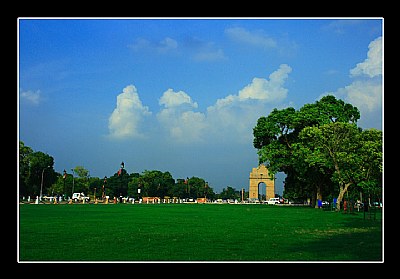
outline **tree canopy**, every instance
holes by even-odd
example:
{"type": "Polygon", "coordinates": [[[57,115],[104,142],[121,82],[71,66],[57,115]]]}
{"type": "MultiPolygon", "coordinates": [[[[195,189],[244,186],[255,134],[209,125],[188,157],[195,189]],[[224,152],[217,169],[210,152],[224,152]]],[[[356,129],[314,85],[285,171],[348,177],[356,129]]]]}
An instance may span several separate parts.
{"type": "Polygon", "coordinates": [[[307,104],[298,110],[290,107],[282,110],[275,109],[267,116],[261,116],[253,130],[254,139],[253,144],[258,151],[259,163],[265,163],[271,173],[282,172],[286,174],[284,194],[293,198],[303,198],[310,197],[312,204],[316,206],[316,200],[321,199],[325,196],[337,196],[337,206],[340,210],[340,202],[350,186],[362,192],[367,190],[374,191],[381,186],[382,174],[382,132],[375,129],[363,130],[356,125],[360,115],[359,110],[355,107],[329,94],[313,104],[307,104]]]}

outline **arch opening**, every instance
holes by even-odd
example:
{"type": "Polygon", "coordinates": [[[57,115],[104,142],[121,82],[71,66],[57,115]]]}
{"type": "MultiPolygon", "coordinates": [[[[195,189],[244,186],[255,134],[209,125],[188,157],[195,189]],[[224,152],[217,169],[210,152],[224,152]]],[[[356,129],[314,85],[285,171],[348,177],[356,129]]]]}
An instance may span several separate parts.
{"type": "Polygon", "coordinates": [[[262,182],[259,182],[258,185],[259,198],[258,199],[261,204],[262,202],[267,200],[266,198],[266,194],[267,188],[266,183],[262,182]]]}

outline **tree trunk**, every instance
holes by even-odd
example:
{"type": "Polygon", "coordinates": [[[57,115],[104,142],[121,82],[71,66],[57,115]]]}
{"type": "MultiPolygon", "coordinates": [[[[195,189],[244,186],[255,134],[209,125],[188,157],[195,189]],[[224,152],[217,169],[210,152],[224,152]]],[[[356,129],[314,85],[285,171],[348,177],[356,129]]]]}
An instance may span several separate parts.
{"type": "Polygon", "coordinates": [[[348,188],[351,184],[352,183],[348,183],[343,186],[345,187],[340,187],[340,191],[338,196],[337,201],[336,207],[337,211],[340,211],[341,208],[340,205],[341,202],[345,193],[346,193],[348,188]]]}
{"type": "Polygon", "coordinates": [[[314,190],[312,194],[311,193],[310,205],[311,207],[315,207],[316,201],[315,202],[316,197],[316,193],[314,190]]]}
{"type": "Polygon", "coordinates": [[[321,187],[322,186],[318,185],[316,187],[316,199],[315,206],[313,207],[318,208],[318,200],[321,200],[322,202],[322,198],[321,187]]]}

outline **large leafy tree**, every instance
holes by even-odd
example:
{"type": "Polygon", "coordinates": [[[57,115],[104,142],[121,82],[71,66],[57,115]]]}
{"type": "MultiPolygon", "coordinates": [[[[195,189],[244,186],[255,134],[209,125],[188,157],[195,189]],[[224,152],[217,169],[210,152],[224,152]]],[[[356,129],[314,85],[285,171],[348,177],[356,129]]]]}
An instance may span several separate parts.
{"type": "Polygon", "coordinates": [[[293,196],[295,191],[302,187],[302,195],[306,195],[312,197],[312,204],[316,205],[314,200],[322,198],[322,193],[326,192],[333,186],[326,182],[326,177],[329,173],[333,173],[333,170],[329,168],[306,164],[303,157],[304,150],[301,149],[299,135],[302,130],[307,127],[318,127],[325,124],[338,122],[351,123],[356,123],[360,116],[358,109],[329,94],[313,104],[306,104],[297,111],[291,107],[281,110],[275,109],[266,117],[260,117],[253,131],[254,138],[253,143],[254,147],[258,149],[259,163],[265,163],[271,173],[283,172],[291,179],[286,180],[285,189],[291,191],[293,196]]]}

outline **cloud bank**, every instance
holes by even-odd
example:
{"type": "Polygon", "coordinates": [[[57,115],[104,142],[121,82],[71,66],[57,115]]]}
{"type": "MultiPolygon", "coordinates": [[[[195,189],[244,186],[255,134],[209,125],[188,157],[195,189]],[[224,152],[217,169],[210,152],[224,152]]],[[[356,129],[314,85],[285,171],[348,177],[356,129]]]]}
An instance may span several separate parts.
{"type": "MultiPolygon", "coordinates": [[[[232,141],[243,142],[251,140],[253,128],[259,116],[286,99],[288,91],[284,85],[292,68],[283,63],[276,71],[270,74],[269,78],[255,78],[235,94],[228,95],[224,98],[216,100],[215,104],[206,108],[204,112],[198,111],[198,103],[193,100],[188,93],[171,89],[166,90],[159,99],[160,110],[157,114],[151,125],[157,127],[158,136],[162,133],[170,142],[187,143],[207,143],[229,139],[232,141]]],[[[134,85],[128,85],[117,97],[117,105],[109,119],[109,126],[110,136],[117,138],[136,138],[144,137],[149,132],[140,125],[151,112],[141,102],[137,91],[134,85]]]]}
{"type": "MultiPolygon", "coordinates": [[[[281,64],[278,69],[271,73],[268,78],[256,77],[235,94],[230,94],[223,98],[216,100],[214,104],[201,111],[198,104],[187,92],[179,91],[169,88],[163,93],[159,99],[160,110],[155,114],[155,118],[148,118],[152,113],[140,100],[139,95],[134,85],[128,85],[117,97],[117,105],[109,119],[109,134],[115,138],[142,138],[146,136],[155,136],[141,124],[145,121],[152,121],[147,124],[157,128],[157,137],[162,136],[167,141],[179,143],[220,143],[228,139],[232,142],[247,142],[252,139],[252,131],[260,115],[264,115],[276,107],[282,106],[287,98],[288,91],[285,87],[285,83],[288,79],[292,69],[288,64],[281,64]]],[[[382,108],[382,36],[369,43],[369,49],[365,60],[357,64],[350,71],[350,76],[354,82],[334,92],[326,92],[320,95],[333,94],[359,108],[361,113],[361,124],[368,120],[369,116],[379,119],[382,108]]],[[[228,35],[234,38],[241,33],[248,43],[263,45],[265,47],[271,47],[275,45],[266,36],[246,34],[243,29],[233,28],[227,31],[228,35]]],[[[170,42],[165,45],[175,45],[170,42]]]]}

